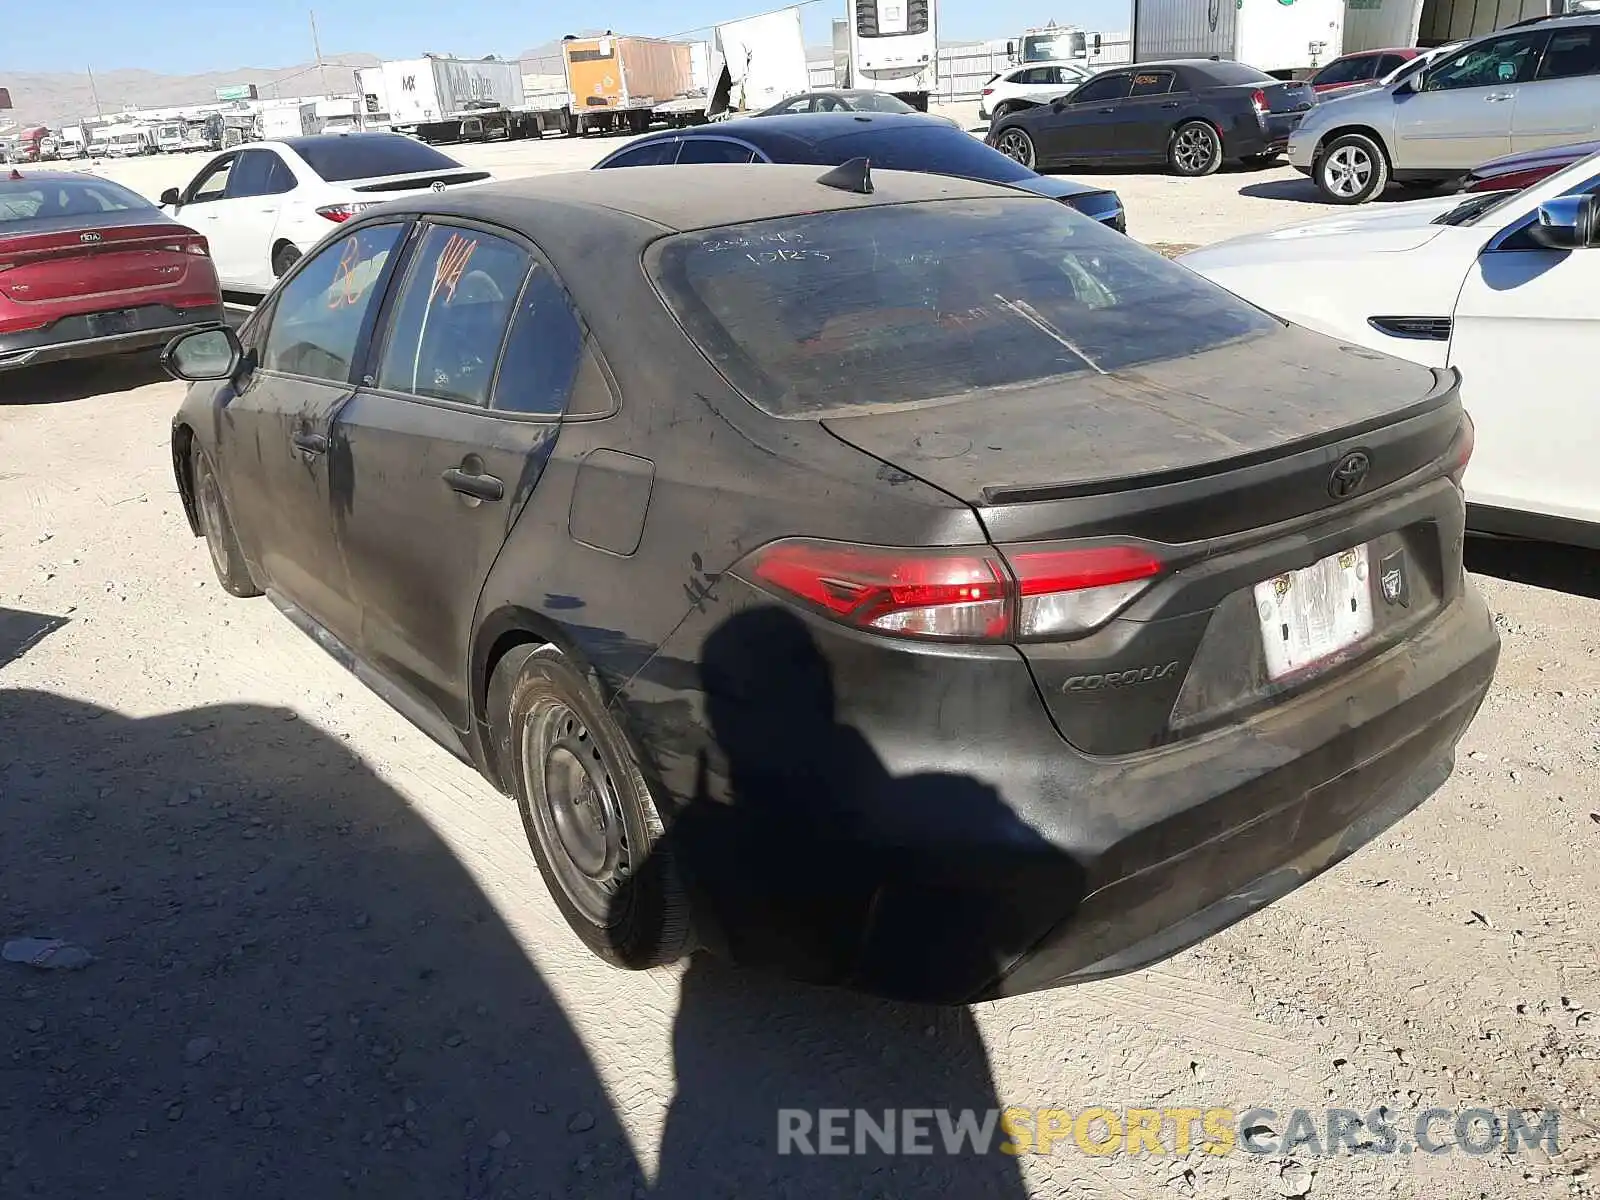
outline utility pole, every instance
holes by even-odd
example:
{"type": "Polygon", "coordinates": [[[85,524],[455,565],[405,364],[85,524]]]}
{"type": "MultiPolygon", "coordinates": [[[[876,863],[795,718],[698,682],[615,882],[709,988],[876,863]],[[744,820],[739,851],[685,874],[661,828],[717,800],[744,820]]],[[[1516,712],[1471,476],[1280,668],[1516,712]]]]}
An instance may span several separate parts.
{"type": "Polygon", "coordinates": [[[315,12],[311,9],[310,14],[311,31],[316,64],[318,68],[321,87],[321,94],[325,96],[329,95],[325,70],[316,23],[315,12]]]}
{"type": "Polygon", "coordinates": [[[89,84],[97,117],[103,116],[103,113],[97,91],[92,70],[92,66],[86,66],[89,84]]]}

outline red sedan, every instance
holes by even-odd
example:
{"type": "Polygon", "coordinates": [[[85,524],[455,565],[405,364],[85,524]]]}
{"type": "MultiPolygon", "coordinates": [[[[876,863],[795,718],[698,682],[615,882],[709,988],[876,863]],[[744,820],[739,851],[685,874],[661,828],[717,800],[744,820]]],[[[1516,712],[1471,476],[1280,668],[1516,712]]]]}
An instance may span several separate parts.
{"type": "Polygon", "coordinates": [[[1494,159],[1475,168],[1462,180],[1462,191],[1469,192],[1520,191],[1571,165],[1600,151],[1600,141],[1590,141],[1576,144],[1515,153],[1494,159]]]}
{"type": "Polygon", "coordinates": [[[1384,78],[1403,64],[1423,52],[1415,47],[1370,50],[1353,53],[1332,60],[1310,79],[1314,90],[1320,97],[1346,89],[1371,84],[1384,78]]]}
{"type": "Polygon", "coordinates": [[[124,353],[163,345],[176,334],[223,320],[223,300],[206,238],[162,213],[154,204],[123,186],[89,174],[14,169],[0,174],[0,370],[60,360],[124,353]]]}

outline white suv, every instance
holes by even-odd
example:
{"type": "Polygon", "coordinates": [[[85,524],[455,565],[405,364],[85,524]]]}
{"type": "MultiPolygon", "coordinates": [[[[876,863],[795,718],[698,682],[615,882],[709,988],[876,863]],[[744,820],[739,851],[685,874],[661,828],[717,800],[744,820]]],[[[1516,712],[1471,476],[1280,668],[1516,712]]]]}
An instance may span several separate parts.
{"type": "Polygon", "coordinates": [[[979,105],[979,119],[987,121],[1001,116],[1019,106],[1018,101],[1028,104],[1044,104],[1072,90],[1092,74],[1088,68],[1077,62],[1058,61],[1029,64],[1015,67],[993,77],[982,89],[979,105]]]}
{"type": "Polygon", "coordinates": [[[1567,17],[1534,19],[1474,40],[1416,70],[1402,71],[1383,85],[1321,101],[1290,136],[1287,151],[1291,164],[1311,177],[1326,199],[1339,204],[1360,204],[1380,196],[1390,182],[1432,185],[1455,180],[1481,163],[1506,154],[1582,142],[1600,137],[1600,12],[1567,17]]]}

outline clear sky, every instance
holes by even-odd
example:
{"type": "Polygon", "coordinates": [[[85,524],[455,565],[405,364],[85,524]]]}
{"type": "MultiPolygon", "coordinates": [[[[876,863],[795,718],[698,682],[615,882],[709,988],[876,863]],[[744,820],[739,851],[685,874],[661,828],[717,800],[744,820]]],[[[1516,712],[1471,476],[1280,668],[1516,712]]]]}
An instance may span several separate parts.
{"type": "MultiPolygon", "coordinates": [[[[0,86],[5,71],[71,71],[140,68],[167,74],[187,74],[241,67],[267,68],[311,61],[310,4],[303,0],[69,0],[60,6],[33,0],[0,1],[0,86]]],[[[578,6],[508,3],[504,0],[320,0],[316,15],[323,53],[366,52],[393,59],[433,52],[463,55],[512,54],[586,27],[640,35],[667,36],[780,6],[783,0],[688,0],[674,5],[642,0],[605,0],[578,6]],[[556,8],[574,16],[550,16],[556,8]]],[[[1128,0],[942,0],[938,11],[941,38],[999,38],[1049,20],[1107,31],[1127,29],[1128,0]]],[[[819,0],[803,7],[808,44],[826,44],[832,18],[845,15],[842,0],[819,0]]]]}

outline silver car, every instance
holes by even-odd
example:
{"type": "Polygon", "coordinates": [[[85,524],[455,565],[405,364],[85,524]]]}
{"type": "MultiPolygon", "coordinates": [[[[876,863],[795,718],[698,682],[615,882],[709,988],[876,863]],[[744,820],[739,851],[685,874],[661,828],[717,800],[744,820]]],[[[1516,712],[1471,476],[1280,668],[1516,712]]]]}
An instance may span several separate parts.
{"type": "Polygon", "coordinates": [[[1411,186],[1431,186],[1454,180],[1480,163],[1506,154],[1592,140],[1600,135],[1600,12],[1531,22],[1479,38],[1441,54],[1419,68],[1413,62],[1376,87],[1324,100],[1310,113],[1288,139],[1290,164],[1311,177],[1324,197],[1337,204],[1360,204],[1381,195],[1391,182],[1411,186]]]}

